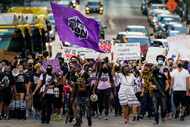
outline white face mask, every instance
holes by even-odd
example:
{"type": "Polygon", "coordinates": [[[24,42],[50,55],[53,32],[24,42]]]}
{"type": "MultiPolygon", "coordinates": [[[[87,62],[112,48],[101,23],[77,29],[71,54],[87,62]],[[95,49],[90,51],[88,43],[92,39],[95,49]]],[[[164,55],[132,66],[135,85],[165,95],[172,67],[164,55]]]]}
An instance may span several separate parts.
{"type": "Polygon", "coordinates": [[[164,63],[164,61],[162,60],[158,60],[158,64],[161,65],[165,64],[164,63]]]}

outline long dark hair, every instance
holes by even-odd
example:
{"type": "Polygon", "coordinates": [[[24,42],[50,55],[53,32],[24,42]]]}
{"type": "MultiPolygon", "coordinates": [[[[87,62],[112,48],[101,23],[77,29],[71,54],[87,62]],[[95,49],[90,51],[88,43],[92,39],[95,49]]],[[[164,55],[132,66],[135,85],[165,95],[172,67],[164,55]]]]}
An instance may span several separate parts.
{"type": "Polygon", "coordinates": [[[129,65],[127,64],[123,66],[121,72],[122,70],[122,74],[126,75],[129,75],[130,72],[130,70],[128,74],[126,74],[125,70],[126,66],[129,70],[129,65]]]}
{"type": "Polygon", "coordinates": [[[164,68],[163,71],[163,72],[167,72],[167,77],[165,77],[169,80],[171,80],[171,77],[170,72],[168,68],[164,68]]]}
{"type": "Polygon", "coordinates": [[[102,73],[105,73],[105,72],[103,72],[103,68],[104,65],[106,65],[107,69],[107,73],[106,71],[107,74],[108,73],[110,81],[113,82],[112,70],[108,63],[107,63],[101,62],[103,63],[99,63],[97,66],[97,73],[96,71],[97,75],[99,81],[100,77],[101,79],[102,73]]]}

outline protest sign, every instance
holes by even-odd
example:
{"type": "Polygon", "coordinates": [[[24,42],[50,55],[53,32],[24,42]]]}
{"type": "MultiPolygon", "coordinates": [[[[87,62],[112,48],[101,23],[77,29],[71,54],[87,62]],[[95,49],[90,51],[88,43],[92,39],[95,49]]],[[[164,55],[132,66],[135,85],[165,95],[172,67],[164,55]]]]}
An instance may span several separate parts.
{"type": "Polygon", "coordinates": [[[110,41],[108,40],[102,40],[99,44],[100,49],[104,52],[106,53],[110,53],[112,49],[112,45],[110,41]]]}
{"type": "Polygon", "coordinates": [[[63,47],[62,51],[61,51],[64,58],[65,59],[67,60],[71,58],[72,57],[77,57],[79,54],[79,50],[78,49],[80,48],[72,47],[63,47]]]}
{"type": "Polygon", "coordinates": [[[121,61],[126,60],[139,60],[141,57],[140,53],[141,53],[140,47],[140,43],[116,43],[114,46],[113,53],[114,51],[114,61],[121,60],[121,61]]]}
{"type": "Polygon", "coordinates": [[[81,58],[90,59],[96,59],[98,56],[98,52],[95,51],[90,49],[84,48],[80,48],[79,50],[78,48],[79,55],[81,58]]]}
{"type": "Polygon", "coordinates": [[[182,60],[186,60],[190,61],[190,42],[189,44],[190,40],[190,35],[180,35],[173,37],[169,37],[167,38],[169,49],[167,57],[169,58],[174,57],[175,57],[174,60],[176,60],[177,56],[180,55],[180,59],[182,60]]]}
{"type": "Polygon", "coordinates": [[[166,53],[166,50],[164,48],[156,47],[149,47],[148,52],[147,50],[146,61],[147,63],[151,63],[156,64],[157,63],[156,59],[158,55],[164,55],[165,57],[166,53]]]}

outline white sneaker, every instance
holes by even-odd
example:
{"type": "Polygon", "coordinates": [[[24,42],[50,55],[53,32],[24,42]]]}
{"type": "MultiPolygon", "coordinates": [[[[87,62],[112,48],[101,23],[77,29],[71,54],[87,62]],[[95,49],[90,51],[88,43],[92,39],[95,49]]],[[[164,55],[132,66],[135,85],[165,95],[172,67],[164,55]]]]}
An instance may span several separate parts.
{"type": "Polygon", "coordinates": [[[105,116],[104,119],[105,120],[109,120],[109,116],[105,116]]]}

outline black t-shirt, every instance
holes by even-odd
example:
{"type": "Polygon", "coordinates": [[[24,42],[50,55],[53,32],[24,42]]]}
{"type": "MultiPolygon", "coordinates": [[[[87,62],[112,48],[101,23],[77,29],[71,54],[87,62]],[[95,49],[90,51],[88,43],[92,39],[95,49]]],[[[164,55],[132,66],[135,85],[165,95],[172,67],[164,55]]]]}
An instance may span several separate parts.
{"type": "Polygon", "coordinates": [[[79,77],[80,76],[77,76],[75,72],[73,72],[69,71],[67,74],[66,78],[69,82],[74,83],[76,82],[79,77]]]}
{"type": "Polygon", "coordinates": [[[67,63],[63,63],[61,66],[61,70],[62,70],[64,76],[68,74],[69,72],[69,71],[67,63]]]}
{"type": "Polygon", "coordinates": [[[31,82],[33,83],[34,81],[33,76],[34,78],[34,74],[32,70],[27,70],[29,71],[25,72],[24,76],[25,74],[25,81],[26,83],[31,82]]]}
{"type": "Polygon", "coordinates": [[[13,83],[13,78],[11,74],[12,73],[5,73],[7,72],[2,73],[1,71],[0,76],[0,87],[3,88],[7,88],[11,87],[11,86],[13,83]]]}
{"type": "Polygon", "coordinates": [[[17,86],[21,86],[25,85],[25,75],[23,74],[18,74],[15,78],[15,85],[17,86]]]}
{"type": "Polygon", "coordinates": [[[160,73],[157,73],[152,76],[154,76],[153,80],[154,78],[153,82],[156,86],[157,87],[157,91],[159,91],[159,93],[164,93],[165,90],[167,77],[163,74],[159,72],[160,73]]]}
{"type": "Polygon", "coordinates": [[[85,84],[89,84],[89,80],[90,76],[88,72],[84,72],[82,75],[82,79],[83,77],[85,81],[85,84]]]}

